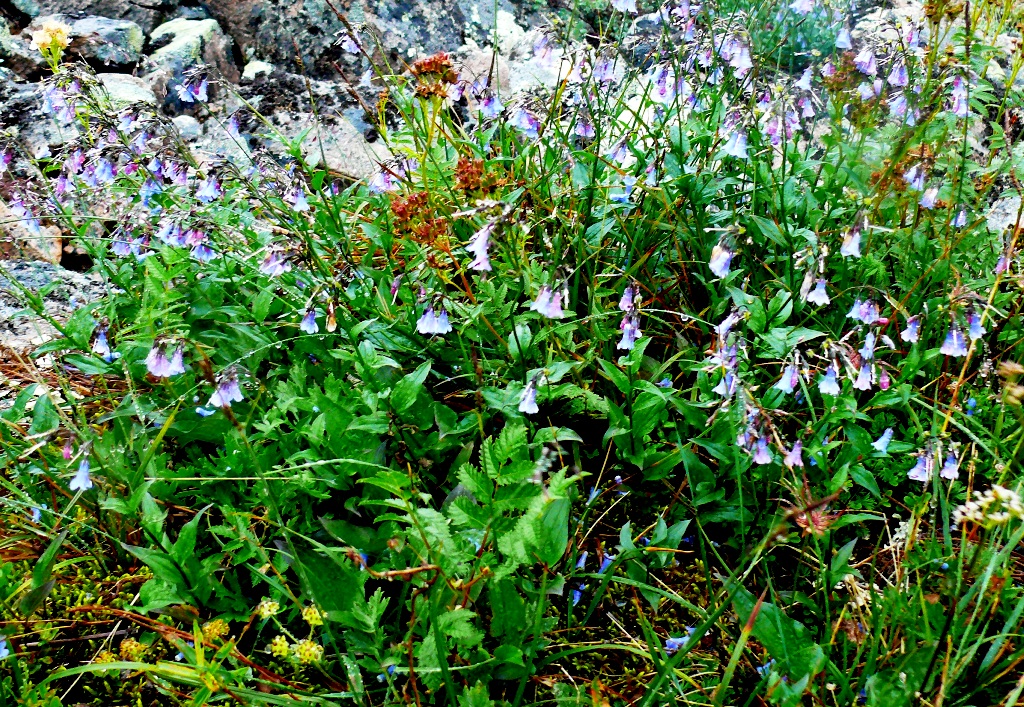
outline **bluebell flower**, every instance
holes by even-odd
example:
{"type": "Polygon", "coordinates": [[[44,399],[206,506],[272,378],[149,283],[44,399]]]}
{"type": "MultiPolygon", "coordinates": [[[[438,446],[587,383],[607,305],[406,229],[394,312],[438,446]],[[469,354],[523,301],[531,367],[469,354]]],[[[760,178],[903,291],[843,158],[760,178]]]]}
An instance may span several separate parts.
{"type": "Polygon", "coordinates": [[[966,406],[967,410],[966,414],[969,416],[973,416],[977,405],[977,401],[975,397],[970,397],[967,402],[966,406]]]}
{"type": "Polygon", "coordinates": [[[639,327],[639,318],[636,312],[628,312],[624,315],[620,324],[620,328],[622,332],[622,336],[617,345],[617,349],[628,350],[633,350],[636,340],[642,337],[642,332],[639,327]]]}
{"type": "Polygon", "coordinates": [[[208,417],[215,414],[216,410],[214,409],[202,407],[197,407],[195,410],[196,414],[203,418],[208,417]]]}
{"type": "Polygon", "coordinates": [[[666,655],[672,655],[685,646],[690,638],[690,633],[686,636],[682,637],[670,637],[666,639],[664,648],[666,655]]]}
{"type": "Polygon", "coordinates": [[[887,78],[887,82],[894,87],[904,87],[908,85],[909,79],[906,63],[902,59],[898,59],[893,65],[887,78]]]}
{"type": "Polygon", "coordinates": [[[976,310],[972,309],[967,313],[968,331],[968,337],[971,341],[975,341],[983,337],[986,331],[982,323],[981,315],[976,310]]]}
{"type": "Polygon", "coordinates": [[[492,267],[489,258],[489,248],[491,236],[496,226],[494,222],[485,225],[475,233],[467,247],[467,251],[473,254],[474,258],[469,267],[474,270],[483,271],[491,271],[492,267]]]}
{"type": "Polygon", "coordinates": [[[536,384],[534,380],[530,380],[525,387],[521,395],[518,410],[525,414],[535,414],[540,411],[536,401],[536,384]]]}
{"type": "Polygon", "coordinates": [[[6,637],[0,636],[0,660],[4,660],[8,658],[11,654],[7,642],[6,637]]]}
{"type": "Polygon", "coordinates": [[[872,360],[874,357],[874,352],[876,340],[876,335],[872,332],[869,331],[866,335],[863,345],[859,351],[861,358],[867,360],[872,360]]]}
{"type": "Polygon", "coordinates": [[[593,503],[593,502],[597,497],[600,493],[601,489],[595,486],[596,487],[592,487],[589,493],[587,503],[588,506],[593,503]]]}
{"type": "Polygon", "coordinates": [[[74,492],[90,490],[93,486],[90,474],[90,465],[87,458],[83,456],[76,473],[69,484],[69,489],[74,492]]]}
{"type": "Polygon", "coordinates": [[[956,116],[960,118],[966,118],[969,112],[968,88],[962,77],[957,76],[954,80],[952,89],[950,95],[950,111],[956,116]]]}
{"type": "Polygon", "coordinates": [[[607,571],[614,561],[616,557],[615,555],[605,553],[603,557],[598,572],[599,574],[603,574],[607,571]]]}
{"type": "Polygon", "coordinates": [[[529,307],[530,310],[536,311],[545,317],[552,319],[558,319],[563,317],[564,315],[561,305],[561,293],[553,291],[551,287],[547,285],[543,285],[540,289],[536,299],[529,307]]]}
{"type": "Polygon", "coordinates": [[[357,39],[348,33],[345,33],[341,39],[341,45],[344,51],[350,54],[356,54],[360,53],[360,46],[357,39]]]}
{"type": "Polygon", "coordinates": [[[575,566],[577,570],[585,571],[585,567],[588,556],[588,551],[583,550],[579,556],[575,566]]]}
{"type": "Polygon", "coordinates": [[[895,431],[891,427],[886,429],[878,439],[873,442],[871,446],[877,451],[881,453],[886,453],[895,431]]]}
{"type": "Polygon", "coordinates": [[[903,341],[910,343],[915,343],[919,340],[920,320],[918,316],[912,316],[907,319],[906,328],[902,330],[900,336],[903,341]]]}
{"type": "Polygon", "coordinates": [[[204,203],[209,203],[220,197],[221,193],[221,189],[216,178],[212,175],[202,182],[196,192],[195,197],[200,201],[204,203]]]}
{"type": "Polygon", "coordinates": [[[776,659],[772,659],[762,665],[757,667],[756,670],[759,676],[764,677],[770,673],[773,669],[776,663],[776,659]]]}
{"type": "Polygon", "coordinates": [[[580,583],[577,589],[572,590],[572,606],[576,606],[582,598],[582,594],[586,589],[586,584],[580,583]]]}
{"type": "Polygon", "coordinates": [[[581,116],[577,118],[574,128],[574,133],[579,137],[585,139],[593,139],[596,135],[596,131],[593,123],[581,116]]]}
{"type": "Polygon", "coordinates": [[[114,166],[108,159],[101,159],[96,166],[95,175],[98,183],[107,184],[112,183],[115,179],[116,174],[114,166]]]}
{"type": "Polygon", "coordinates": [[[917,460],[914,466],[908,472],[908,479],[922,483],[926,483],[930,480],[931,472],[929,460],[930,456],[927,452],[920,452],[917,456],[917,460]]]}
{"type": "Polygon", "coordinates": [[[840,249],[840,253],[844,258],[847,257],[861,258],[861,229],[859,225],[856,225],[847,231],[840,249]]]}
{"type": "Polygon", "coordinates": [[[217,385],[207,404],[208,407],[217,408],[230,407],[232,402],[241,402],[244,398],[236,374],[230,370],[222,376],[217,385]]]}
{"type": "Polygon", "coordinates": [[[730,135],[723,149],[724,153],[738,159],[748,159],[748,152],[747,137],[745,132],[736,128],[730,135]]]}
{"type": "Polygon", "coordinates": [[[947,480],[954,480],[958,478],[959,474],[959,464],[956,455],[953,451],[949,451],[945,460],[944,464],[939,473],[940,477],[947,480]]]}
{"type": "Polygon", "coordinates": [[[820,392],[827,395],[836,396],[840,395],[841,389],[838,380],[838,371],[834,362],[828,368],[819,381],[818,387],[820,392]]]}
{"type": "Polygon", "coordinates": [[[293,209],[298,212],[304,212],[309,211],[309,204],[304,190],[302,187],[298,187],[290,201],[293,209]]]}
{"type": "Polygon", "coordinates": [[[903,177],[909,189],[920,192],[924,190],[925,184],[927,177],[926,173],[920,166],[915,164],[904,173],[903,177]]]}
{"type": "Polygon", "coordinates": [[[961,208],[952,222],[952,226],[956,228],[963,228],[967,223],[968,218],[966,209],[961,208]]]}
{"type": "Polygon", "coordinates": [[[488,119],[493,119],[499,116],[503,109],[503,105],[499,97],[495,94],[491,93],[486,96],[479,102],[478,107],[482,115],[488,119]]]}
{"type": "Polygon", "coordinates": [[[811,91],[812,89],[813,68],[809,66],[803,72],[800,79],[795,83],[795,87],[803,91],[811,91]]]}
{"type": "Polygon", "coordinates": [[[799,372],[796,364],[790,364],[785,368],[779,381],[773,387],[787,394],[792,394],[799,381],[799,372]]]}
{"type": "Polygon", "coordinates": [[[785,455],[783,462],[788,468],[803,467],[804,463],[802,457],[802,442],[798,440],[794,442],[792,449],[785,455]]]}
{"type": "Polygon", "coordinates": [[[922,194],[919,200],[919,204],[922,208],[929,209],[933,209],[937,201],[938,187],[933,186],[925,190],[922,194]]]}
{"type": "Polygon", "coordinates": [[[763,465],[771,463],[773,458],[768,446],[767,440],[763,435],[757,439],[756,446],[756,450],[753,456],[753,460],[755,464],[763,465]]]}
{"type": "Polygon", "coordinates": [[[826,280],[818,277],[815,288],[808,294],[806,300],[811,303],[820,306],[828,305],[831,301],[826,289],[826,280]]]}
{"type": "Polygon", "coordinates": [[[306,312],[302,319],[299,327],[302,332],[309,334],[315,334],[320,330],[316,320],[316,308],[310,307],[306,312]]]}
{"type": "Polygon", "coordinates": [[[277,277],[286,272],[291,271],[291,264],[287,258],[278,250],[271,250],[265,257],[259,268],[260,272],[271,277],[277,277]]]}
{"type": "Polygon", "coordinates": [[[849,50],[853,48],[852,37],[849,29],[845,26],[840,29],[837,35],[835,42],[836,49],[849,50]]]}
{"type": "Polygon", "coordinates": [[[853,384],[854,389],[865,391],[870,390],[873,382],[873,373],[871,364],[865,361],[861,366],[858,375],[853,384]]]}
{"type": "Polygon", "coordinates": [[[734,255],[732,251],[721,242],[714,246],[708,265],[711,270],[717,277],[722,278],[726,277],[729,273],[731,261],[734,255]]]}
{"type": "Polygon", "coordinates": [[[452,330],[447,311],[442,307],[439,313],[435,313],[434,307],[428,304],[425,309],[423,314],[417,322],[417,330],[420,334],[441,335],[448,333],[452,330]]]}
{"type": "Polygon", "coordinates": [[[149,178],[144,183],[138,192],[140,196],[142,204],[148,206],[152,197],[162,192],[163,191],[163,187],[153,179],[149,178]]]}
{"type": "Polygon", "coordinates": [[[943,344],[940,349],[941,354],[954,357],[962,357],[967,355],[968,351],[963,333],[958,326],[954,323],[948,331],[943,344]]]}
{"type": "Polygon", "coordinates": [[[877,73],[877,68],[876,59],[874,54],[870,47],[865,46],[858,55],[854,58],[854,64],[858,71],[869,76],[875,76],[877,73]]]}
{"type": "Polygon", "coordinates": [[[539,136],[540,122],[538,118],[528,110],[521,107],[516,112],[512,121],[512,125],[521,131],[526,138],[535,139],[539,136]]]}

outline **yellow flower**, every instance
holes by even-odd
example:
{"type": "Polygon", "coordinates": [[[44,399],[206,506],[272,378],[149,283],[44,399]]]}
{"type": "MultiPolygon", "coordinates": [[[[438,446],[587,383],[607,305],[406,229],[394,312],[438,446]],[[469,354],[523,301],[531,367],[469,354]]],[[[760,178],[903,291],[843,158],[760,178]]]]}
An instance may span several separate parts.
{"type": "Polygon", "coordinates": [[[256,613],[263,619],[267,619],[276,615],[280,608],[280,606],[278,602],[270,600],[263,600],[256,608],[256,613]]]}
{"type": "Polygon", "coordinates": [[[302,618],[311,626],[319,626],[323,624],[323,616],[317,607],[310,605],[312,606],[305,607],[302,611],[302,618]]]}
{"type": "Polygon", "coordinates": [[[32,32],[32,48],[44,53],[49,50],[58,49],[62,51],[70,44],[69,36],[72,28],[65,23],[53,20],[46,20],[41,25],[39,29],[32,32]]]}
{"type": "Polygon", "coordinates": [[[136,661],[140,659],[147,649],[147,647],[134,638],[128,638],[121,642],[119,650],[121,658],[130,661],[136,661]]]}
{"type": "Polygon", "coordinates": [[[320,660],[324,652],[323,647],[309,639],[304,639],[293,645],[293,652],[301,664],[308,664],[320,660]]]}
{"type": "Polygon", "coordinates": [[[97,664],[111,663],[117,661],[117,656],[112,653],[112,652],[104,650],[95,657],[93,662],[97,664]]]}
{"type": "Polygon", "coordinates": [[[211,639],[217,639],[229,633],[230,628],[227,622],[222,619],[216,619],[205,623],[202,627],[203,632],[206,638],[211,639]]]}
{"type": "Polygon", "coordinates": [[[273,656],[280,658],[288,657],[289,651],[288,641],[284,635],[277,635],[271,642],[268,647],[268,649],[273,656]]]}

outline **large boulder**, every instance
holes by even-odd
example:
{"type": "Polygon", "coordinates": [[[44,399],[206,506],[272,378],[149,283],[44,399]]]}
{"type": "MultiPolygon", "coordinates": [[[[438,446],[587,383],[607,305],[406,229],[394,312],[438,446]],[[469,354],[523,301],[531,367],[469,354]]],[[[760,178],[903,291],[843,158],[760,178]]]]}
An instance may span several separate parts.
{"type": "Polygon", "coordinates": [[[66,51],[66,57],[81,59],[105,65],[124,66],[134,65],[141,57],[144,40],[142,28],[135,22],[96,16],[89,16],[77,19],[64,15],[47,15],[37,17],[23,30],[21,37],[27,43],[31,41],[31,34],[45,23],[51,21],[59,21],[68,24],[71,28],[69,35],[71,42],[66,51]]]}
{"type": "Polygon", "coordinates": [[[135,64],[141,56],[144,40],[143,30],[137,23],[127,20],[113,19],[96,16],[89,16],[72,22],[71,43],[67,51],[84,59],[94,60],[105,65],[128,65],[135,64]]]}
{"type": "Polygon", "coordinates": [[[0,16],[0,64],[21,77],[25,78],[36,75],[44,71],[46,63],[41,54],[30,46],[30,41],[18,34],[13,34],[6,20],[0,16]]]}
{"type": "MultiPolygon", "coordinates": [[[[173,114],[191,107],[179,99],[176,87],[187,83],[186,72],[200,65],[211,67],[215,73],[231,82],[237,82],[241,77],[233,61],[232,40],[224,34],[216,20],[177,18],[157,27],[150,36],[150,43],[153,49],[147,59],[148,79],[150,85],[164,101],[164,107],[173,114]]],[[[211,91],[215,92],[215,87],[211,85],[211,91]]]]}
{"type": "MultiPolygon", "coordinates": [[[[332,7],[345,15],[352,26],[365,28],[378,37],[385,54],[389,60],[406,60],[439,51],[453,51],[464,43],[467,23],[462,6],[471,1],[493,7],[492,0],[208,0],[207,6],[212,14],[223,22],[228,32],[239,44],[244,53],[298,71],[300,61],[304,71],[323,76],[334,75],[333,62],[351,59],[339,45],[338,38],[347,29],[332,7]]],[[[367,46],[372,53],[377,47],[367,46]]]]}
{"type": "Polygon", "coordinates": [[[177,5],[177,0],[11,0],[14,8],[30,18],[53,14],[60,14],[70,17],[94,16],[133,22],[139,26],[144,34],[152,31],[163,17],[171,13],[177,5]]]}

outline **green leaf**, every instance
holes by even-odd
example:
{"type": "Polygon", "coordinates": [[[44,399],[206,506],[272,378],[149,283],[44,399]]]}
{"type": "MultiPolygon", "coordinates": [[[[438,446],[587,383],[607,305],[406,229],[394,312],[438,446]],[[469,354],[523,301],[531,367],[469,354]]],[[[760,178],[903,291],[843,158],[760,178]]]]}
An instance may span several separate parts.
{"type": "Polygon", "coordinates": [[[420,393],[425,391],[424,383],[432,365],[427,361],[419,366],[416,370],[403,377],[396,385],[391,394],[390,399],[393,407],[398,414],[407,413],[414,405],[420,393]]]}
{"type": "Polygon", "coordinates": [[[549,500],[541,515],[537,529],[537,553],[541,561],[550,566],[555,565],[561,558],[565,552],[568,542],[568,523],[570,507],[569,499],[565,498],[549,500]]]}
{"type": "Polygon", "coordinates": [[[850,475],[854,482],[865,488],[875,497],[881,498],[880,490],[876,480],[872,473],[862,465],[858,464],[850,467],[850,475]]]}
{"type": "Polygon", "coordinates": [[[47,391],[36,400],[33,410],[32,421],[29,431],[29,435],[40,435],[54,431],[60,426],[60,421],[59,412],[53,402],[50,395],[47,391]]]}
{"type": "Polygon", "coordinates": [[[51,578],[52,571],[61,547],[66,539],[68,534],[68,530],[63,530],[60,535],[52,540],[46,550],[37,562],[33,569],[31,586],[33,590],[44,586],[51,578]]]}
{"type": "Polygon", "coordinates": [[[496,638],[505,637],[511,639],[517,639],[527,628],[526,604],[511,580],[507,579],[501,579],[491,583],[488,590],[488,595],[491,607],[490,634],[496,638]]]}
{"type": "Polygon", "coordinates": [[[187,579],[172,557],[166,553],[153,549],[122,544],[122,547],[143,562],[152,569],[155,578],[176,587],[186,593],[187,579]]]}
{"type": "Polygon", "coordinates": [[[300,550],[296,559],[296,566],[305,588],[310,597],[321,610],[332,620],[337,620],[343,613],[351,610],[357,601],[364,598],[363,586],[368,575],[360,570],[350,561],[329,555],[325,558],[321,553],[300,550]]]}
{"type": "MultiPolygon", "coordinates": [[[[798,680],[807,675],[816,675],[823,667],[825,659],[822,649],[811,638],[812,634],[803,624],[789,617],[775,605],[763,603],[754,623],[753,634],[780,665],[778,669],[781,674],[788,675],[791,680],[798,680]]],[[[732,597],[734,606],[739,617],[739,625],[745,624],[749,618],[756,602],[754,595],[742,587],[738,587],[732,597]]]]}
{"type": "Polygon", "coordinates": [[[51,579],[40,586],[33,588],[23,596],[19,603],[19,610],[24,617],[29,617],[39,608],[54,586],[56,582],[51,579]]]}
{"type": "Polygon", "coordinates": [[[187,523],[182,528],[177,539],[172,547],[171,555],[180,565],[184,565],[194,554],[199,522],[203,513],[211,506],[207,506],[202,509],[187,523]]]}
{"type": "Polygon", "coordinates": [[[629,396],[631,390],[631,386],[625,373],[614,364],[602,359],[598,359],[598,363],[605,374],[622,394],[629,396]]]}

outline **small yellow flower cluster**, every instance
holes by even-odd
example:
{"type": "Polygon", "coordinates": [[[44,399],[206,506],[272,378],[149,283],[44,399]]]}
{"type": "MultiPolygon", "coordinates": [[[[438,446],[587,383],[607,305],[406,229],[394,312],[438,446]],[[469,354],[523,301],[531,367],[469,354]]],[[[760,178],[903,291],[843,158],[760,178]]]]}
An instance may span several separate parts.
{"type": "Polygon", "coordinates": [[[302,611],[302,617],[311,627],[315,626],[319,626],[323,624],[323,615],[317,607],[310,605],[312,606],[305,607],[302,611]]]}
{"type": "Polygon", "coordinates": [[[130,661],[136,661],[140,659],[147,649],[145,645],[133,638],[128,638],[121,642],[119,652],[122,659],[130,661]]]}
{"type": "Polygon", "coordinates": [[[296,658],[303,664],[307,664],[319,661],[325,651],[322,646],[309,639],[304,639],[293,645],[293,651],[296,658]]]}
{"type": "Polygon", "coordinates": [[[286,637],[283,635],[277,635],[271,642],[268,647],[269,652],[274,656],[280,658],[284,658],[288,656],[290,651],[286,637]]]}
{"type": "Polygon", "coordinates": [[[105,650],[101,652],[94,658],[93,663],[98,664],[112,663],[117,661],[117,656],[109,651],[105,650]]]}
{"type": "Polygon", "coordinates": [[[278,602],[271,600],[263,600],[256,608],[256,614],[262,619],[267,619],[273,617],[278,613],[280,606],[278,602]]]}
{"type": "Polygon", "coordinates": [[[975,492],[975,499],[971,500],[955,509],[953,517],[955,522],[959,524],[964,521],[972,522],[982,526],[989,527],[1006,524],[1012,519],[1020,520],[1024,519],[1024,505],[1020,496],[1016,491],[998,485],[994,485],[989,489],[983,492],[975,492]]]}
{"type": "Polygon", "coordinates": [[[215,639],[220,638],[228,634],[230,630],[229,624],[222,619],[216,619],[203,624],[202,629],[205,637],[212,640],[215,639]]]}
{"type": "Polygon", "coordinates": [[[58,49],[62,51],[69,46],[71,27],[63,22],[52,20],[46,20],[41,24],[40,28],[32,32],[31,48],[44,53],[49,50],[58,49]]]}

